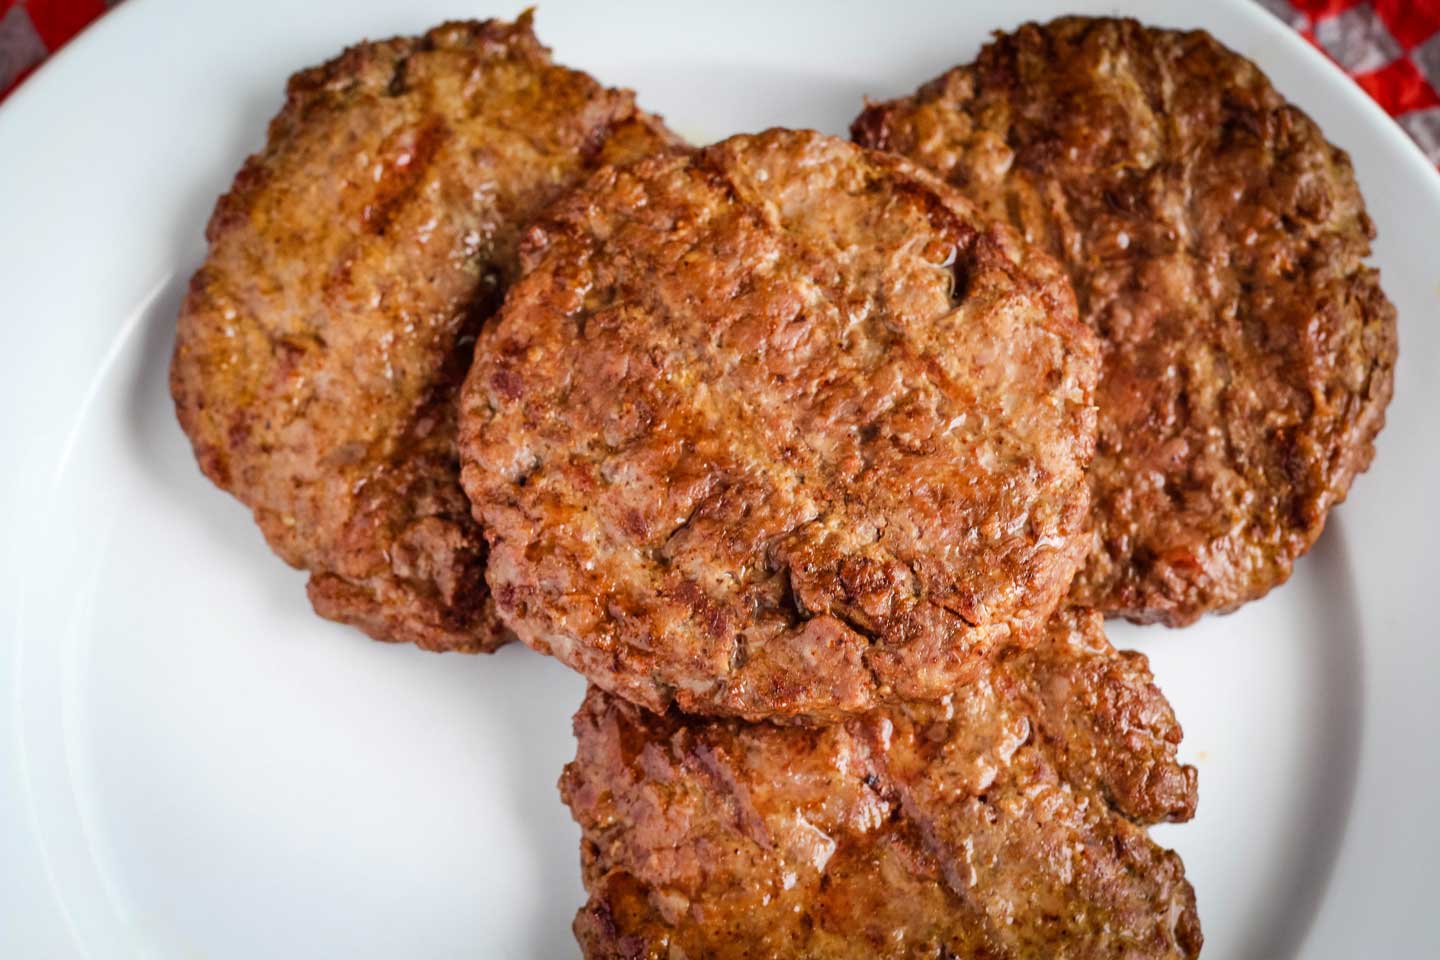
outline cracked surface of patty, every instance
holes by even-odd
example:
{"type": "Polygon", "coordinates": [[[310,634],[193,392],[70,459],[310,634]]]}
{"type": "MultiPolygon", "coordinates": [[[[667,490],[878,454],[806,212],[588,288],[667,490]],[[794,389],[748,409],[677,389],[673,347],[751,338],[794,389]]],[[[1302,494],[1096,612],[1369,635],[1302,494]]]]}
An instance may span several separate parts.
{"type": "Polygon", "coordinates": [[[977,214],[964,199],[906,161],[811,132],[776,130],[601,173],[536,225],[524,251],[525,273],[480,345],[460,401],[462,478],[491,544],[489,581],[503,616],[523,641],[574,666],[597,684],[652,709],[823,720],[868,709],[889,696],[937,697],[962,681],[977,660],[1018,625],[1040,622],[1052,611],[1087,548],[1085,471],[1094,437],[1095,340],[1076,317],[1073,296],[1053,262],[977,214]]]}
{"type": "Polygon", "coordinates": [[[578,753],[561,778],[561,792],[582,830],[582,867],[589,898],[573,926],[586,958],[971,958],[1189,958],[1202,944],[1194,897],[1178,857],[1149,840],[1145,824],[1191,818],[1196,802],[1195,771],[1174,759],[1181,732],[1141,653],[1115,651],[1105,638],[1098,612],[1057,613],[1032,648],[1007,647],[975,681],[939,703],[895,705],[821,729],[650,713],[592,687],[574,721],[578,753]]]}
{"type": "Polygon", "coordinates": [[[1283,582],[1370,459],[1392,390],[1396,345],[1395,314],[1365,258],[1373,232],[1346,153],[1328,143],[1311,119],[1281,98],[1258,68],[1202,32],[1155,30],[1129,20],[1066,18],[997,36],[972,65],[956,67],[905,99],[869,105],[851,129],[857,142],[895,151],[927,166],[1059,259],[1073,281],[1082,316],[1100,336],[1103,356],[1097,449],[1091,474],[1096,541],[1070,599],[1139,621],[1184,625],[1206,612],[1231,610],[1283,582]]]}
{"type": "Polygon", "coordinates": [[[671,143],[659,121],[638,111],[629,91],[605,89],[589,76],[554,64],[533,34],[528,13],[515,22],[447,23],[419,37],[358,44],[330,62],[294,75],[263,150],[249,158],[209,220],[207,259],[193,278],[179,321],[170,381],[179,419],[207,476],[251,508],[271,547],[290,564],[310,571],[309,594],[317,613],[358,626],[377,639],[412,642],[429,649],[488,650],[506,639],[484,581],[485,545],[459,484],[454,402],[478,333],[517,272],[520,230],[542,207],[602,163],[638,157],[671,143]]]}

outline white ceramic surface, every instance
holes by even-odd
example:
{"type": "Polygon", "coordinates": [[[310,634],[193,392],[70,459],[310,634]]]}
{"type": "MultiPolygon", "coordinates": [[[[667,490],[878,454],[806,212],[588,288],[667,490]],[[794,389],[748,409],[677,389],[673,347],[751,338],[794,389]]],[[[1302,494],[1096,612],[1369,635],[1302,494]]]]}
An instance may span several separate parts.
{"type": "MultiPolygon", "coordinates": [[[[285,76],[359,38],[416,32],[446,17],[516,14],[519,3],[129,0],[49,63],[0,109],[0,457],[4,541],[0,591],[0,957],[568,957],[575,953],[568,926],[580,898],[575,829],[554,790],[583,684],[559,665],[515,646],[487,659],[432,655],[373,643],[310,614],[299,575],[271,556],[243,508],[202,479],[174,420],[164,380],[178,301],[203,252],[202,227],[212,204],[279,105],[285,76]]],[[[1146,650],[1187,731],[1182,755],[1200,768],[1201,804],[1194,822],[1155,831],[1182,853],[1197,892],[1209,958],[1440,957],[1440,927],[1430,913],[1439,855],[1440,634],[1430,614],[1440,520],[1440,432],[1431,420],[1440,405],[1440,176],[1346,78],[1251,2],[1165,3],[642,3],[623,7],[545,0],[537,28],[562,61],[638,91],[641,102],[695,141],[778,123],[843,132],[865,96],[895,96],[973,53],[989,30],[1067,12],[1133,12],[1159,24],[1204,26],[1258,63],[1352,155],[1380,233],[1376,256],[1402,324],[1396,396],[1377,460],[1290,583],[1261,602],[1181,632],[1116,626],[1115,641],[1146,650]]]]}

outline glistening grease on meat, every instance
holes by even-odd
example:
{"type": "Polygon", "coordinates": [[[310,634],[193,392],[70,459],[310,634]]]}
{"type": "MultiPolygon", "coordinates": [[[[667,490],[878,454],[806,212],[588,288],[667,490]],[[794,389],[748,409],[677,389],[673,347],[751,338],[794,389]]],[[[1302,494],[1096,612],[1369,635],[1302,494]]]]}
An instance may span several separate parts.
{"type": "Polygon", "coordinates": [[[1103,368],[1098,392],[1099,438],[1092,472],[1095,542],[1070,600],[1143,622],[1189,623],[1205,612],[1231,610],[1281,584],[1369,461],[1392,391],[1396,346],[1395,313],[1365,260],[1373,232],[1346,153],[1326,142],[1316,124],[1277,93],[1259,69],[1206,34],[1147,28],[1131,20],[1067,18],[998,36],[971,65],[956,67],[903,100],[869,105],[852,127],[858,142],[898,152],[930,168],[1058,258],[1073,281],[1082,316],[1101,337],[1103,368]]]}
{"type": "Polygon", "coordinates": [[[483,578],[487,548],[459,483],[454,396],[470,362],[474,340],[518,271],[519,232],[543,207],[593,169],[667,148],[673,140],[656,119],[637,111],[630,92],[606,89],[587,75],[555,65],[536,39],[527,13],[517,22],[449,23],[418,37],[359,44],[327,64],[294,75],[263,150],[250,158],[218,204],[208,227],[209,254],[193,280],[179,320],[171,380],[177,411],[204,473],[251,508],[270,545],[290,564],[310,571],[309,595],[319,614],[359,626],[376,639],[411,642],[434,650],[489,650],[507,638],[483,578]]]}
{"type": "Polygon", "coordinates": [[[1178,960],[1199,954],[1201,938],[1193,894],[1178,857],[1148,839],[1145,824],[1190,818],[1195,806],[1195,771],[1174,759],[1181,732],[1142,655],[1115,651],[1104,637],[1099,613],[1071,611],[1056,615],[1033,646],[1008,646],[963,688],[936,704],[898,704],[821,729],[653,714],[592,687],[575,720],[578,750],[560,788],[582,830],[582,861],[589,900],[575,918],[575,931],[588,960],[731,960],[778,957],[872,960],[1178,960]]]}
{"type": "Polygon", "coordinates": [[[1000,642],[1051,613],[1088,548],[1086,467],[1093,443],[1097,348],[1056,265],[909,162],[811,132],[774,130],[601,173],[543,219],[527,240],[524,278],[513,287],[496,325],[483,336],[461,398],[462,480],[491,541],[489,580],[502,615],[524,642],[560,658],[597,684],[652,709],[829,721],[894,697],[936,698],[954,687],[1000,642]]]}

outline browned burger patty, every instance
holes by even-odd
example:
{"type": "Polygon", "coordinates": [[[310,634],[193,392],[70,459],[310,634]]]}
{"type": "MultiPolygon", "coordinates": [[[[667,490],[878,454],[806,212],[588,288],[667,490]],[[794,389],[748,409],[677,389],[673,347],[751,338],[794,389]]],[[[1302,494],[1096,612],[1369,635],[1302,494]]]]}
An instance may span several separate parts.
{"type": "Polygon", "coordinates": [[[1230,610],[1282,583],[1323,529],[1326,515],[1370,462],[1392,388],[1396,343],[1395,315],[1365,258],[1373,232],[1346,153],[1328,144],[1312,121],[1278,94],[1257,67],[1203,33],[1148,29],[1131,20],[1067,18],[998,36],[972,65],[955,68],[904,99],[869,105],[852,127],[858,142],[899,152],[931,168],[1061,260],[1074,283],[1082,315],[1101,336],[1100,432],[1092,479],[1096,543],[1070,599],[1136,620],[1182,625],[1211,610],[1230,610]]]}
{"type": "Polygon", "coordinates": [[[209,256],[194,278],[180,316],[170,381],[179,417],[206,475],[250,507],[272,547],[290,564],[310,570],[309,596],[321,615],[357,625],[378,639],[413,642],[429,649],[489,650],[503,638],[483,577],[485,546],[458,481],[453,397],[468,365],[475,335],[517,272],[520,229],[546,204],[600,164],[652,152],[670,140],[658,121],[636,110],[631,92],[606,89],[587,75],[554,65],[533,34],[528,13],[517,22],[449,23],[417,38],[360,44],[335,60],[293,76],[264,150],[249,159],[209,221],[209,256]]]}
{"type": "Polygon", "coordinates": [[[1014,625],[1040,621],[1053,609],[1087,548],[1085,470],[1093,440],[1094,341],[1075,315],[1072,294],[1052,262],[982,218],[957,194],[905,161],[814,133],[776,130],[601,173],[548,214],[527,240],[524,278],[512,288],[496,326],[482,339],[460,403],[463,481],[491,543],[488,577],[502,615],[523,641],[563,660],[604,688],[656,710],[825,719],[868,709],[889,695],[936,697],[947,691],[1014,625]]]}
{"type": "Polygon", "coordinates": [[[561,780],[561,791],[582,829],[582,864],[589,901],[577,914],[574,930],[587,958],[957,958],[1073,960],[1195,957],[1202,943],[1193,894],[1178,857],[1151,842],[1142,825],[1190,818],[1195,806],[1195,770],[1175,762],[1180,728],[1140,654],[1115,652],[1103,635],[1099,613],[1071,612],[1056,616],[1034,649],[1010,648],[986,666],[979,679],[938,704],[894,706],[823,729],[654,715],[592,687],[574,722],[579,750],[561,780]]]}

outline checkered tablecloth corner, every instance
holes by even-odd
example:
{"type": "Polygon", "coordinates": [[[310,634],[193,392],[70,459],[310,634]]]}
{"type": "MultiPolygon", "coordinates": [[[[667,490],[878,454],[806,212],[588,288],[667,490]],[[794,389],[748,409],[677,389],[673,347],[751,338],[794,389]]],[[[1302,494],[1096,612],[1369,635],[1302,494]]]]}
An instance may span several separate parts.
{"type": "Polygon", "coordinates": [[[49,55],[61,46],[120,0],[0,0],[0,102],[49,55]]]}
{"type": "MultiPolygon", "coordinates": [[[[1255,0],[1324,51],[1360,84],[1401,126],[1433,162],[1440,166],[1440,0],[1255,0]]],[[[4,99],[42,60],[120,0],[0,0],[0,100],[4,99]]]]}
{"type": "Polygon", "coordinates": [[[1354,78],[1357,83],[1399,123],[1433,163],[1440,165],[1440,0],[1258,0],[1263,6],[1302,34],[1354,78]]]}

